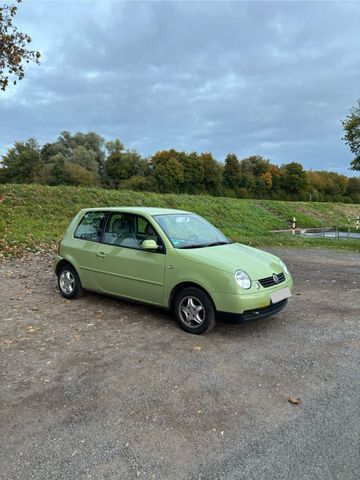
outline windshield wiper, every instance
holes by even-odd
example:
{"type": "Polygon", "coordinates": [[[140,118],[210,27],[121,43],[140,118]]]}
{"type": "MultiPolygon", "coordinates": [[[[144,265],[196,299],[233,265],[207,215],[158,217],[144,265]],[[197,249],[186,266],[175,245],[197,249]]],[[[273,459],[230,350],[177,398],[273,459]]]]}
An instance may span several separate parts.
{"type": "Polygon", "coordinates": [[[202,244],[195,244],[189,245],[182,247],[178,247],[182,249],[198,248],[202,248],[206,247],[224,245],[232,243],[233,242],[227,241],[219,241],[217,242],[208,243],[202,244]]]}
{"type": "Polygon", "coordinates": [[[217,242],[209,243],[203,246],[208,246],[206,247],[213,246],[226,245],[231,243],[233,242],[227,241],[219,241],[217,242]]]}
{"type": "Polygon", "coordinates": [[[179,249],[183,249],[200,248],[206,247],[209,245],[207,244],[190,244],[192,245],[187,245],[182,247],[178,247],[179,249]]]}

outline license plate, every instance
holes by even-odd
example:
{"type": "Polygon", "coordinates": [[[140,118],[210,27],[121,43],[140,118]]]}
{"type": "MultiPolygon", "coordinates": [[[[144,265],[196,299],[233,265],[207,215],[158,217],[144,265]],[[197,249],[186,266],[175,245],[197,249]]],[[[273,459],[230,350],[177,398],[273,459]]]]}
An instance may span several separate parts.
{"type": "Polygon", "coordinates": [[[276,303],[281,301],[291,296],[291,292],[289,288],[287,287],[280,290],[274,292],[270,294],[270,298],[272,303],[276,303]]]}

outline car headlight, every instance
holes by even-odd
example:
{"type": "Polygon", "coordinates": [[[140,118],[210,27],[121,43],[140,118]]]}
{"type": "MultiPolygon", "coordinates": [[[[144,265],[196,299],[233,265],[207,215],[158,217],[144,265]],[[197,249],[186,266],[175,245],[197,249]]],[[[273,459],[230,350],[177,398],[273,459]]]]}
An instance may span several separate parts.
{"type": "Polygon", "coordinates": [[[249,289],[251,286],[251,281],[249,277],[244,271],[238,270],[235,273],[235,278],[239,286],[240,286],[245,289],[249,289]]]}
{"type": "Polygon", "coordinates": [[[280,260],[280,264],[284,272],[288,275],[290,274],[288,269],[284,262],[280,259],[278,260],[280,260]]]}

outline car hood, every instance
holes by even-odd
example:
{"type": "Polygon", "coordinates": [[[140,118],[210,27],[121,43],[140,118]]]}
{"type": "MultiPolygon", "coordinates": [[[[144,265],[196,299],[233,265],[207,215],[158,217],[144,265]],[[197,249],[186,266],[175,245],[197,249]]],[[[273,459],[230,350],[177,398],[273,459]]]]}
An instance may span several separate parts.
{"type": "Polygon", "coordinates": [[[263,251],[237,243],[223,245],[189,249],[177,249],[178,252],[181,257],[195,263],[206,265],[221,270],[232,273],[239,269],[245,271],[249,276],[253,280],[269,276],[273,273],[280,273],[282,269],[279,263],[279,259],[273,255],[263,251]]]}

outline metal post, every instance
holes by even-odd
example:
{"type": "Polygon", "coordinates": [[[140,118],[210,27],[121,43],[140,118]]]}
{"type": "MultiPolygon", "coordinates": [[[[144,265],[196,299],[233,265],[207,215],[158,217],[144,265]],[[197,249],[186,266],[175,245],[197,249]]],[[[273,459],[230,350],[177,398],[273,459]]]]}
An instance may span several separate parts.
{"type": "Polygon", "coordinates": [[[322,224],[322,236],[324,239],[325,234],[324,236],[324,220],[323,219],[321,220],[322,224]]]}
{"type": "Polygon", "coordinates": [[[348,220],[348,235],[347,237],[349,240],[350,236],[350,217],[348,220]]]}
{"type": "Polygon", "coordinates": [[[358,215],[356,218],[356,230],[359,230],[359,221],[360,217],[358,215]]]}
{"type": "Polygon", "coordinates": [[[296,218],[294,217],[293,216],[292,230],[292,234],[295,235],[296,222],[296,218]]]}

